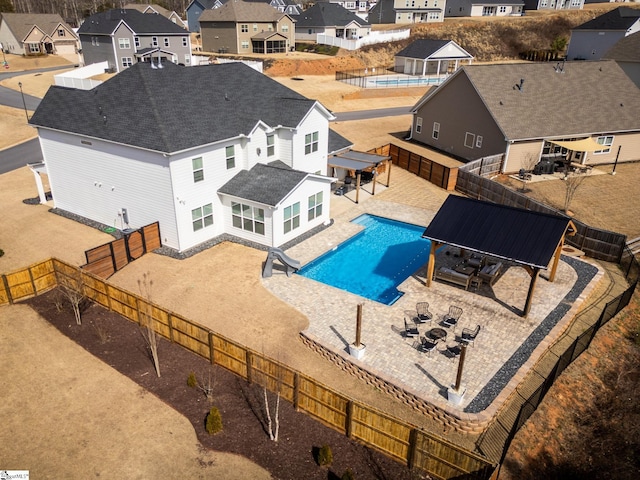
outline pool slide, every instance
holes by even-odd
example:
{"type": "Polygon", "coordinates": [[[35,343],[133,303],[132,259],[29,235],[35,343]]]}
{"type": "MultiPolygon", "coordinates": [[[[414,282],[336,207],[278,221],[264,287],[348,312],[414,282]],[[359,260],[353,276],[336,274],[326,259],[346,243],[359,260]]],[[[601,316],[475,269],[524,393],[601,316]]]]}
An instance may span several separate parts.
{"type": "Polygon", "coordinates": [[[277,260],[286,267],[286,273],[288,277],[293,273],[300,269],[300,262],[293,259],[284,253],[284,251],[278,248],[270,247],[268,251],[268,255],[263,268],[262,277],[264,278],[271,277],[272,273],[273,261],[277,260]]]}

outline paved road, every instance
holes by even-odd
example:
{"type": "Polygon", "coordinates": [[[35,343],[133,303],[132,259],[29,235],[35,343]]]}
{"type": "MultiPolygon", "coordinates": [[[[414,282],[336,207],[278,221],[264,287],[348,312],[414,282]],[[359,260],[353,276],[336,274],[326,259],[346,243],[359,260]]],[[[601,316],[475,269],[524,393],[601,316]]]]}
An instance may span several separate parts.
{"type": "MultiPolygon", "coordinates": [[[[40,102],[40,98],[24,94],[24,104],[20,92],[1,86],[0,87],[0,105],[23,109],[26,105],[27,110],[35,111],[40,102]]],[[[8,78],[28,74],[46,72],[70,68],[70,66],[59,66],[34,70],[13,72],[0,72],[0,82],[8,78]]]]}
{"type": "Polygon", "coordinates": [[[336,121],[343,121],[360,120],[376,118],[410,114],[411,106],[405,106],[403,107],[398,107],[379,109],[333,113],[336,118],[336,121]]]}
{"type": "Polygon", "coordinates": [[[0,174],[6,173],[13,170],[23,167],[28,163],[35,163],[42,162],[43,158],[38,139],[35,138],[8,149],[0,151],[0,174]]]}

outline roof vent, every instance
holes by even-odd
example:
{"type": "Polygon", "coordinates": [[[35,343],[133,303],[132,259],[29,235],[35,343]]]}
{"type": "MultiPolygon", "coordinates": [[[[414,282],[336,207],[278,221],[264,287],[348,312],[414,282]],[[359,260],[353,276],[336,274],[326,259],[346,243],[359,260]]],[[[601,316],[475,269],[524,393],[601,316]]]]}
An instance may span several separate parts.
{"type": "Polygon", "coordinates": [[[225,93],[225,97],[224,95],[225,101],[229,101],[229,99],[227,93],[225,93]]]}
{"type": "Polygon", "coordinates": [[[105,116],[107,115],[103,116],[103,122],[106,126],[107,122],[107,116],[105,116]]]}
{"type": "Polygon", "coordinates": [[[561,63],[559,61],[554,68],[555,72],[558,73],[564,73],[565,60],[563,59],[561,63]]]}
{"type": "Polygon", "coordinates": [[[521,77],[519,84],[517,84],[513,87],[521,92],[523,91],[523,85],[525,80],[522,78],[521,77]]]}

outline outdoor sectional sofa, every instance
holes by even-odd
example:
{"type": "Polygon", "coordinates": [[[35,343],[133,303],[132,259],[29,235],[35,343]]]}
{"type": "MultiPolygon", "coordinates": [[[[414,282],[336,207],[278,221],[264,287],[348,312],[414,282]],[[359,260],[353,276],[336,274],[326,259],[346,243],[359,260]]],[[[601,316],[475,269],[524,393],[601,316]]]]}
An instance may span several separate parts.
{"type": "Polygon", "coordinates": [[[502,271],[502,262],[486,265],[479,270],[478,275],[482,280],[487,282],[492,286],[496,281],[499,277],[502,271]]]}
{"type": "Polygon", "coordinates": [[[457,272],[450,268],[445,267],[441,267],[435,271],[435,278],[441,280],[452,283],[462,286],[467,290],[469,286],[472,276],[457,272]]]}

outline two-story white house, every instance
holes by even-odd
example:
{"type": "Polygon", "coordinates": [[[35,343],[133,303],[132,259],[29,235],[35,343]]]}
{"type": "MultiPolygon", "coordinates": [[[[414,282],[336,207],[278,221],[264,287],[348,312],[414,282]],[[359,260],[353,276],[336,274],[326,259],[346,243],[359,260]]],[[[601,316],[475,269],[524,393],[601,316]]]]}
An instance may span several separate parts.
{"type": "Polygon", "coordinates": [[[326,177],[331,113],[318,102],[304,97],[264,75],[241,63],[185,67],[169,63],[159,68],[154,64],[138,63],[89,91],[51,86],[30,121],[37,129],[55,208],[121,229],[138,228],[159,220],[162,244],[181,252],[224,234],[267,246],[280,246],[311,230],[328,222],[332,178],[326,177]]]}
{"type": "Polygon", "coordinates": [[[372,24],[385,24],[392,23],[401,24],[422,23],[443,22],[447,0],[380,0],[369,10],[368,21],[372,24]]]}
{"type": "Polygon", "coordinates": [[[148,14],[132,9],[114,9],[105,12],[94,14],[86,19],[77,32],[81,42],[84,61],[86,65],[107,61],[112,70],[119,72],[138,62],[163,62],[167,61],[187,65],[191,65],[191,45],[189,32],[162,15],[156,14],[148,14]]]}

